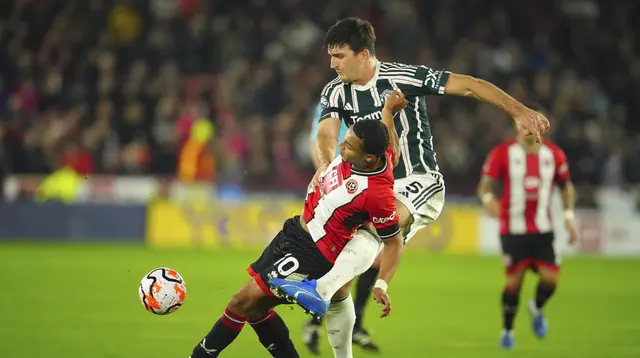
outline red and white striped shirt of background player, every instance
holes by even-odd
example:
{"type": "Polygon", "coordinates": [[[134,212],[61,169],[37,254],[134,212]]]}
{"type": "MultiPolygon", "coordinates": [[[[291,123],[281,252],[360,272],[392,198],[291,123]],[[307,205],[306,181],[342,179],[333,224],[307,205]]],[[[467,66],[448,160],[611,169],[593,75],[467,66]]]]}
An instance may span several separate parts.
{"type": "Polygon", "coordinates": [[[565,153],[557,146],[545,140],[541,143],[537,153],[527,153],[524,147],[515,139],[511,139],[493,148],[488,157],[482,170],[482,174],[494,180],[502,182],[503,192],[499,199],[500,207],[500,234],[551,233],[553,229],[551,214],[551,205],[554,185],[565,183],[569,179],[570,174],[565,153]]]}
{"type": "Polygon", "coordinates": [[[371,221],[381,239],[393,237],[400,232],[399,220],[396,207],[394,189],[393,165],[396,154],[392,147],[389,147],[385,155],[385,163],[380,169],[374,172],[361,172],[353,169],[349,163],[342,160],[341,156],[337,156],[321,176],[319,186],[310,185],[303,211],[303,218],[312,237],[318,248],[331,263],[335,263],[338,256],[359,226],[371,221]]]}

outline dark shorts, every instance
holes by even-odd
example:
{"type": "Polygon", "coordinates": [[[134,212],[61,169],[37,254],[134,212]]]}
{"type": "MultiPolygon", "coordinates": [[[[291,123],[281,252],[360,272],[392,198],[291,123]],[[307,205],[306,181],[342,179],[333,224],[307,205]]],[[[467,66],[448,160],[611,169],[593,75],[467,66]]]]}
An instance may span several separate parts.
{"type": "Polygon", "coordinates": [[[528,268],[536,270],[540,267],[544,267],[553,270],[558,271],[559,267],[556,261],[556,256],[553,244],[554,240],[554,233],[546,233],[544,234],[532,234],[512,235],[514,234],[501,235],[501,245],[506,267],[508,273],[528,268]]]}
{"type": "Polygon", "coordinates": [[[260,287],[267,295],[274,296],[268,285],[268,280],[273,277],[294,279],[306,277],[310,279],[316,279],[321,277],[331,270],[333,264],[328,261],[317,247],[310,234],[301,227],[299,215],[285,221],[282,229],[264,250],[259,258],[248,267],[247,271],[257,282],[260,287]]]}

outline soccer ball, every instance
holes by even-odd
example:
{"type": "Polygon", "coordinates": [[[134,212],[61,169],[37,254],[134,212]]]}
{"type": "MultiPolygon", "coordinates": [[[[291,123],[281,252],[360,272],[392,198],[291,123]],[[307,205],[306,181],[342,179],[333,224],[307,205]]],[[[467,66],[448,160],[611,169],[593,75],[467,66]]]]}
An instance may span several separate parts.
{"type": "Polygon", "coordinates": [[[141,281],[139,289],[139,294],[141,302],[148,311],[158,315],[164,315],[174,312],[180,308],[186,297],[187,289],[183,278],[178,272],[172,269],[161,267],[153,270],[144,276],[141,281]]]}

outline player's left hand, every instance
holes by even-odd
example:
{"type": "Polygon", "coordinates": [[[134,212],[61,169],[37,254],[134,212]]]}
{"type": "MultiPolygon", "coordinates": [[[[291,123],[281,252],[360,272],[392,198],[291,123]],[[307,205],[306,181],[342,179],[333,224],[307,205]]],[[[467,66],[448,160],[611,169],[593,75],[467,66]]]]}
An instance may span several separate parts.
{"type": "Polygon", "coordinates": [[[575,225],[575,221],[570,219],[566,219],[565,222],[565,226],[569,235],[569,244],[574,245],[577,241],[577,235],[575,225]]]}
{"type": "Polygon", "coordinates": [[[372,292],[373,299],[377,302],[379,307],[383,306],[380,318],[388,317],[390,313],[391,309],[391,301],[387,293],[379,287],[375,287],[372,292]]]}
{"type": "Polygon", "coordinates": [[[517,132],[526,135],[530,135],[534,136],[537,143],[541,142],[542,134],[549,129],[550,125],[549,120],[544,116],[538,112],[528,108],[526,108],[514,117],[517,132]]]}

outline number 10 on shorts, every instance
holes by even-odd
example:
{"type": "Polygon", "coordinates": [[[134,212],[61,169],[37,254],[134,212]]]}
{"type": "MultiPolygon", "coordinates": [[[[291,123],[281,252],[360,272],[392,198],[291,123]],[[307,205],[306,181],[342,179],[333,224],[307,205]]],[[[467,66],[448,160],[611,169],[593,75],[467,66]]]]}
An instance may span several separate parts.
{"type": "Polygon", "coordinates": [[[296,272],[300,266],[298,260],[290,254],[286,254],[284,257],[277,261],[276,261],[274,265],[276,268],[278,275],[285,278],[296,272]]]}

